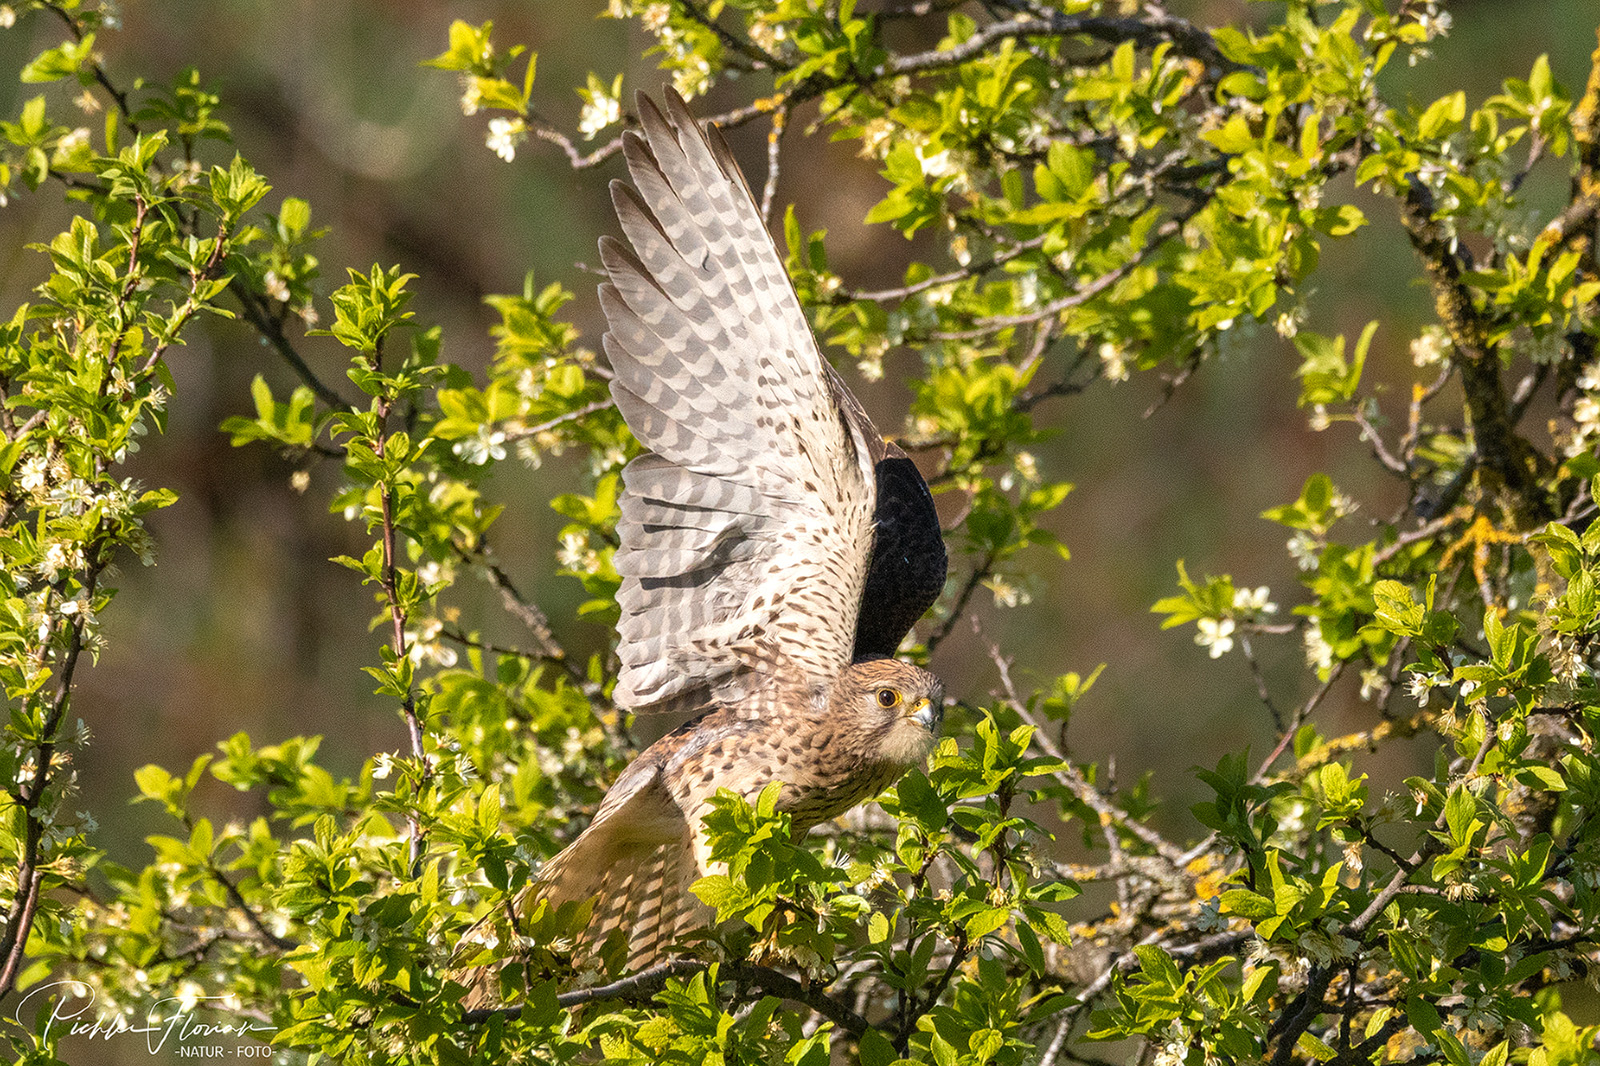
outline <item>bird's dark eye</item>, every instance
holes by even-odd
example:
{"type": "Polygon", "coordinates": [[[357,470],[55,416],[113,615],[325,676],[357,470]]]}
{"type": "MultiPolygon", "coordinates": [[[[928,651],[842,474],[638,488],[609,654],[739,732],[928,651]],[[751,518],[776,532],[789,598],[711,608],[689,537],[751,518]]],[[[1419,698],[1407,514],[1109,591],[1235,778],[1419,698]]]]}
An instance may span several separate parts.
{"type": "Polygon", "coordinates": [[[901,694],[895,689],[886,687],[878,690],[877,695],[877,700],[880,706],[886,709],[894,707],[901,702],[901,694]]]}

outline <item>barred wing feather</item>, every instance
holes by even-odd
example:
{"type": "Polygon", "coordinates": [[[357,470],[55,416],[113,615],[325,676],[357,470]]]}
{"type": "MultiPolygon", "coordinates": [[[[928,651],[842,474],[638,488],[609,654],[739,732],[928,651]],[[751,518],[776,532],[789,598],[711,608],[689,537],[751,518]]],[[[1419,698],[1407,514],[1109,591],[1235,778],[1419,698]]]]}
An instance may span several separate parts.
{"type": "Polygon", "coordinates": [[[775,663],[790,674],[784,682],[823,691],[852,659],[858,611],[869,568],[876,497],[872,450],[882,442],[856,404],[840,405],[827,367],[753,200],[719,134],[703,132],[676,95],[669,95],[666,115],[641,96],[642,134],[626,135],[625,154],[637,191],[613,182],[613,197],[628,243],[601,241],[609,281],[601,287],[614,398],[636,436],[649,451],[625,469],[616,568],[622,576],[617,705],[633,710],[737,703],[771,682],[775,663]]]}

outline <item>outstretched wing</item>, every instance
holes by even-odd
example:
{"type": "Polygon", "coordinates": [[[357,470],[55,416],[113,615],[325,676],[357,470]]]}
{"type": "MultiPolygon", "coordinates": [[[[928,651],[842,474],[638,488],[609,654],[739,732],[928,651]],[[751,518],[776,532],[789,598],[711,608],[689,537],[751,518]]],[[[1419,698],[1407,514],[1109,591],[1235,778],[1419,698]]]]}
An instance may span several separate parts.
{"type": "Polygon", "coordinates": [[[603,238],[600,249],[610,279],[599,292],[610,327],[604,345],[613,367],[612,394],[635,435],[649,451],[625,468],[616,567],[623,580],[618,596],[621,670],[614,697],[619,706],[634,709],[738,703],[772,682],[775,664],[783,662],[784,684],[823,690],[853,658],[858,609],[869,568],[875,500],[873,445],[883,443],[853,400],[843,405],[757,208],[719,133],[702,131],[679,97],[669,93],[666,115],[640,96],[643,135],[627,134],[624,151],[637,190],[613,182],[613,201],[631,247],[603,238]]]}

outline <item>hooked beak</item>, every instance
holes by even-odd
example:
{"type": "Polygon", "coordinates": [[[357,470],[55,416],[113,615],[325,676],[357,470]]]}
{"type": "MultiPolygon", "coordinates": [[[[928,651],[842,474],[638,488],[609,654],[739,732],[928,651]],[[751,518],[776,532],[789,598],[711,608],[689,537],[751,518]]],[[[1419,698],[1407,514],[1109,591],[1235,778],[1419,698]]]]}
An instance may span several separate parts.
{"type": "Polygon", "coordinates": [[[909,717],[931,733],[937,733],[942,722],[943,714],[942,700],[936,703],[928,697],[924,697],[915,704],[909,717]]]}

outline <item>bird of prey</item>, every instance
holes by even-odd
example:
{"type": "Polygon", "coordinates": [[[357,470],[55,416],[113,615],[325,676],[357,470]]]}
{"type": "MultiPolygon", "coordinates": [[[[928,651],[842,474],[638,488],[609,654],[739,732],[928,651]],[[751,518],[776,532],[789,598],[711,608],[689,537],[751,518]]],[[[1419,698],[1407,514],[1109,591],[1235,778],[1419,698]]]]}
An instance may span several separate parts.
{"type": "Polygon", "coordinates": [[[641,131],[624,134],[624,153],[634,186],[612,182],[612,197],[628,244],[605,236],[599,246],[609,279],[600,287],[614,400],[645,451],[624,469],[618,530],[620,672],[613,696],[619,709],[698,714],[646,750],[615,780],[586,831],[543,867],[516,905],[596,900],[581,946],[591,951],[620,931],[631,971],[658,961],[680,935],[707,924],[713,913],[689,889],[712,865],[700,821],[719,787],[753,798],[772,781],[782,782],[778,800],[798,833],[873,797],[930,753],[942,718],[942,689],[934,675],[891,656],[944,586],[947,556],[928,487],[904,451],[885,441],[821,353],[748,188],[718,130],[701,128],[677,94],[668,93],[665,112],[640,95],[641,131]]]}

